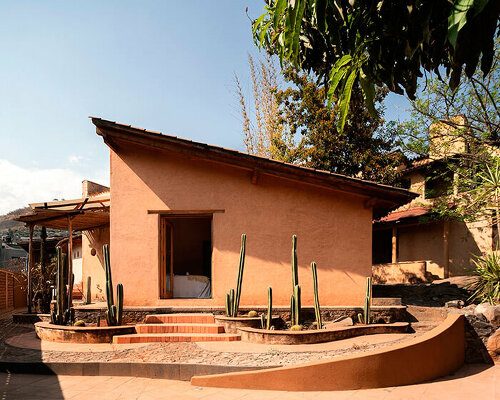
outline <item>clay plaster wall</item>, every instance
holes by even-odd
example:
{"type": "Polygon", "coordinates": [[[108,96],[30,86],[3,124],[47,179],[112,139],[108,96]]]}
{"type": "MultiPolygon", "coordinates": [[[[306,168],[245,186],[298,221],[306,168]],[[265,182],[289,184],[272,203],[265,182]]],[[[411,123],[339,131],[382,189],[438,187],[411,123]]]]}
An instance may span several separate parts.
{"type": "Polygon", "coordinates": [[[87,279],[89,275],[91,278],[91,293],[92,299],[105,299],[105,278],[103,254],[102,246],[110,243],[110,229],[107,227],[100,229],[96,229],[89,231],[85,231],[82,237],[82,271],[83,293],[85,297],[87,293],[87,279]],[[92,249],[95,249],[96,253],[93,257],[91,253],[92,249]]]}
{"type": "MultiPolygon", "coordinates": [[[[433,274],[443,278],[444,274],[443,229],[443,220],[429,223],[424,223],[416,226],[402,227],[398,229],[398,262],[415,261],[427,261],[427,270],[433,274]]],[[[472,255],[486,254],[491,248],[491,227],[484,221],[469,223],[457,221],[451,221],[449,231],[450,276],[470,274],[472,255]]]]}
{"type": "Polygon", "coordinates": [[[263,305],[267,303],[267,286],[273,286],[273,304],[278,305],[289,305],[291,290],[291,236],[298,234],[299,277],[304,305],[313,305],[312,279],[310,261],[317,261],[320,299],[321,305],[362,305],[365,286],[365,277],[371,275],[371,227],[372,209],[363,207],[365,198],[259,174],[257,185],[251,183],[252,172],[227,166],[135,146],[131,148],[124,143],[119,145],[119,155],[111,150],[111,195],[112,201],[110,222],[111,260],[114,283],[124,283],[125,305],[223,305],[225,295],[236,283],[241,233],[247,233],[247,248],[241,300],[241,305],[263,305]],[[158,227],[159,216],[147,210],[225,210],[213,213],[212,291],[214,299],[159,299],[158,227]]]}

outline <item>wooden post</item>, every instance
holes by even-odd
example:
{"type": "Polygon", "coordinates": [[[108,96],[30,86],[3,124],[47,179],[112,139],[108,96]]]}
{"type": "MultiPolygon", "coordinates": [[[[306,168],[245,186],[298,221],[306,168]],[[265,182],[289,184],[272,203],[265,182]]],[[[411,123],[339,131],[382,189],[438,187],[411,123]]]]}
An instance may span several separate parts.
{"type": "Polygon", "coordinates": [[[72,223],[72,216],[68,216],[68,232],[69,236],[68,243],[68,253],[67,257],[68,261],[68,309],[72,308],[72,303],[73,279],[73,243],[72,238],[73,234],[72,223]]]}
{"type": "Polygon", "coordinates": [[[394,226],[392,228],[392,254],[391,261],[393,264],[397,263],[397,228],[398,227],[394,226]]]}
{"type": "Polygon", "coordinates": [[[27,286],[28,286],[27,291],[27,299],[28,313],[32,313],[32,287],[31,272],[33,268],[34,264],[34,260],[33,255],[34,254],[33,247],[33,241],[34,225],[30,224],[29,227],[29,248],[28,257],[27,286]]]}
{"type": "Polygon", "coordinates": [[[444,219],[443,230],[443,252],[444,274],[444,278],[449,278],[450,273],[449,268],[449,240],[450,222],[447,218],[445,221],[444,219]]]}

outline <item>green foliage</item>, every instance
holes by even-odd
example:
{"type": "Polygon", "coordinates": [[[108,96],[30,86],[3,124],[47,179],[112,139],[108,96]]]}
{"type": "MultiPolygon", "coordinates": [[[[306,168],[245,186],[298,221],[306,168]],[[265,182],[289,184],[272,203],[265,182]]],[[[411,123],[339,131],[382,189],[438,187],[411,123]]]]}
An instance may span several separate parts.
{"type": "Polygon", "coordinates": [[[242,234],[241,238],[241,242],[239,264],[237,280],[236,291],[232,288],[225,298],[225,303],[226,315],[232,317],[236,317],[238,313],[241,291],[242,281],[244,269],[246,246],[246,234],[242,234]]]}
{"type": "Polygon", "coordinates": [[[394,152],[396,145],[395,130],[382,119],[384,111],[382,103],[387,94],[387,90],[379,89],[375,91],[374,105],[379,115],[374,118],[365,107],[361,90],[354,88],[350,97],[351,113],[343,131],[338,130],[339,109],[336,105],[331,109],[327,104],[327,89],[305,73],[298,73],[289,67],[284,72],[285,81],[291,85],[287,88],[277,92],[277,100],[280,105],[280,123],[289,127],[290,135],[294,137],[293,148],[283,143],[276,143],[276,148],[281,149],[281,160],[289,162],[293,162],[313,168],[392,184],[397,176],[396,167],[401,161],[400,155],[394,152]]]}
{"type": "Polygon", "coordinates": [[[312,262],[311,265],[313,281],[314,302],[315,314],[316,323],[317,329],[322,329],[322,323],[321,312],[320,308],[318,291],[317,272],[317,267],[315,262],[312,262]]]}
{"type": "Polygon", "coordinates": [[[107,324],[109,326],[118,326],[122,324],[123,306],[123,284],[117,284],[116,291],[117,301],[117,305],[114,304],[113,289],[111,270],[110,262],[109,245],[105,244],[103,247],[103,253],[105,265],[106,287],[106,291],[107,307],[108,309],[105,313],[107,324]]]}
{"type": "Polygon", "coordinates": [[[500,261],[498,251],[492,251],[489,255],[481,257],[476,256],[473,262],[475,267],[473,271],[477,278],[469,287],[473,292],[470,300],[478,300],[482,302],[487,302],[493,305],[500,303],[500,261]]]}
{"type": "Polygon", "coordinates": [[[463,67],[470,78],[481,60],[482,73],[487,74],[491,69],[493,53],[493,40],[497,27],[500,8],[500,2],[493,0],[411,0],[404,2],[393,1],[311,0],[276,0],[268,2],[262,15],[253,21],[253,36],[259,47],[279,56],[282,64],[290,63],[296,68],[314,72],[318,79],[329,83],[333,88],[329,94],[330,100],[337,99],[340,110],[338,126],[341,133],[349,110],[350,93],[353,87],[360,86],[369,108],[374,98],[374,85],[385,86],[395,93],[406,94],[413,99],[417,88],[417,81],[422,75],[422,71],[439,73],[439,68],[444,68],[448,73],[451,88],[457,87],[463,67]]]}

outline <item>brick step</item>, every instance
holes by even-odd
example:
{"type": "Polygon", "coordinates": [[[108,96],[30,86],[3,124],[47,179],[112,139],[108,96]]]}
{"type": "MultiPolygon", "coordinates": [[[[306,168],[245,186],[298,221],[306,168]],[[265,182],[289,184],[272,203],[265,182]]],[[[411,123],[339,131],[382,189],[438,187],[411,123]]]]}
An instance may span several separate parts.
{"type": "Polygon", "coordinates": [[[113,343],[116,344],[150,343],[155,342],[192,342],[215,341],[234,341],[241,340],[241,336],[236,334],[217,334],[183,333],[169,333],[165,334],[157,333],[147,333],[145,334],[137,334],[119,335],[113,337],[113,343]]]}
{"type": "Polygon", "coordinates": [[[146,324],[156,324],[160,323],[167,324],[183,323],[210,324],[215,324],[215,319],[213,314],[189,313],[179,313],[177,314],[157,314],[147,315],[145,321],[146,324]]]}
{"type": "Polygon", "coordinates": [[[168,323],[164,324],[158,323],[152,324],[137,324],[135,327],[137,334],[150,333],[203,333],[212,334],[225,333],[223,325],[213,324],[185,323],[168,323]]]}

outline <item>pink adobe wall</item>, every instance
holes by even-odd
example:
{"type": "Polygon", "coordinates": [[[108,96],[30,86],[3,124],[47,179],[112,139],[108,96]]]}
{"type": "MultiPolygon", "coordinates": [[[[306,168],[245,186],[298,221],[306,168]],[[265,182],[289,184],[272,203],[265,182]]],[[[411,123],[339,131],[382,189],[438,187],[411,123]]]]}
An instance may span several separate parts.
{"type": "Polygon", "coordinates": [[[260,175],[256,185],[251,183],[251,172],[215,163],[119,143],[119,155],[111,150],[111,213],[110,222],[111,260],[114,284],[123,282],[125,305],[224,305],[224,294],[236,284],[241,233],[247,233],[247,253],[240,305],[263,305],[267,303],[267,286],[273,286],[273,304],[278,305],[289,305],[291,290],[291,235],[298,234],[299,277],[304,305],[313,305],[312,280],[309,262],[316,261],[318,266],[319,293],[321,305],[360,305],[364,301],[365,277],[371,274],[371,227],[372,210],[364,207],[364,197],[347,194],[283,179],[260,175]],[[213,218],[212,290],[214,299],[159,299],[158,266],[158,214],[148,214],[148,210],[203,210],[224,209],[225,213],[214,213],[213,218]]]}
{"type": "MultiPolygon", "coordinates": [[[[87,279],[89,275],[91,278],[91,294],[92,300],[96,299],[100,300],[105,299],[105,275],[103,253],[103,244],[110,244],[110,230],[107,226],[106,228],[95,229],[88,231],[84,231],[82,238],[82,272],[83,294],[85,297],[87,293],[87,279]],[[92,256],[91,251],[93,247],[96,251],[96,255],[92,256]]],[[[113,282],[115,286],[117,285],[113,282]]]]}

